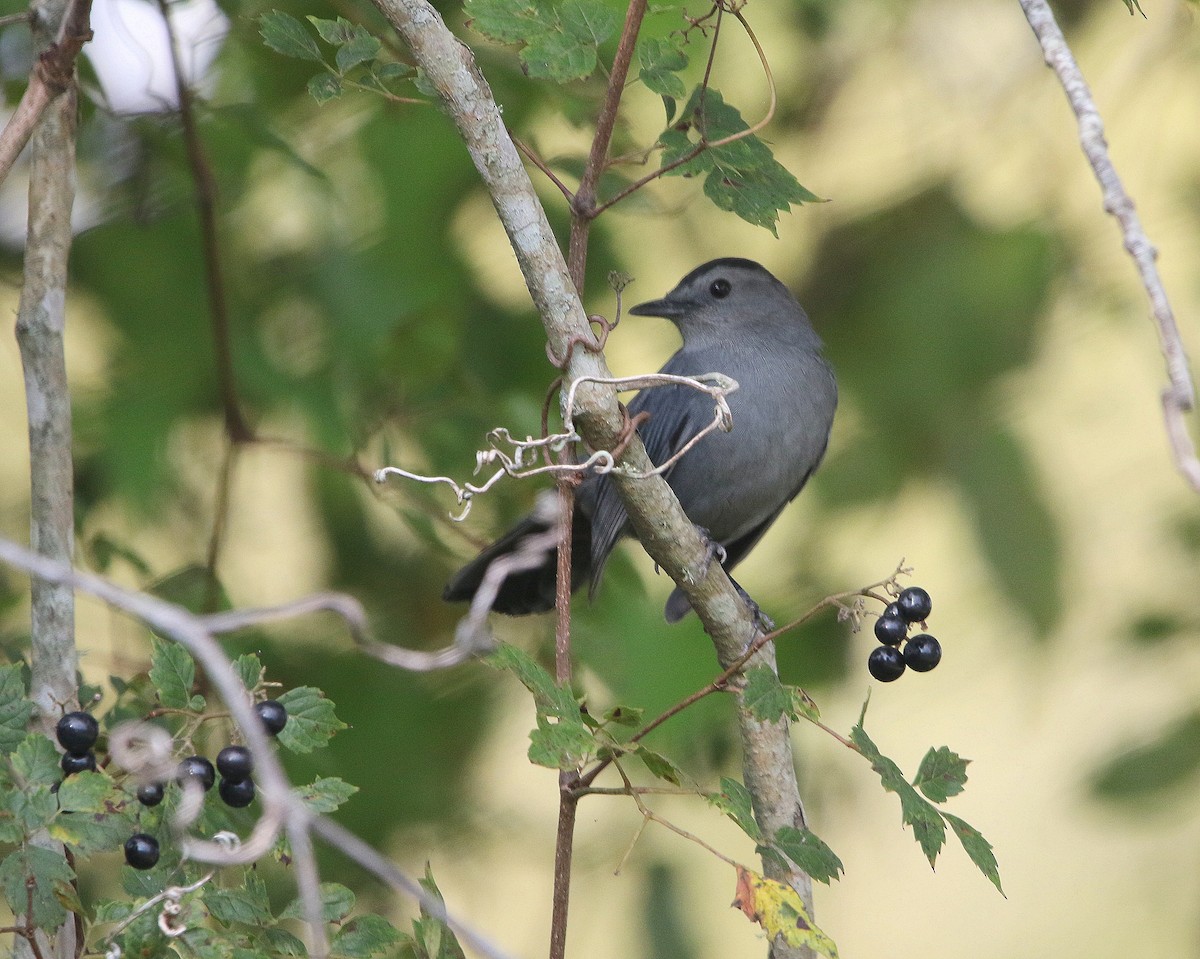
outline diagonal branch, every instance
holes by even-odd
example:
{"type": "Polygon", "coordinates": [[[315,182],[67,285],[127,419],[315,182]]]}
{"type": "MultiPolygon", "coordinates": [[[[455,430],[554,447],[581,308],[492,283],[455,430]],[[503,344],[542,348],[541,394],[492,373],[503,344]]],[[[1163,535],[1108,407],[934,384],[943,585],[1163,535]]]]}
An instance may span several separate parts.
{"type": "Polygon", "coordinates": [[[1170,303],[1157,268],[1157,251],[1146,234],[1131,198],[1125,189],[1109,156],[1102,120],[1086,81],[1046,0],[1020,0],[1023,11],[1041,46],[1046,63],[1055,72],[1077,118],[1080,142],[1102,191],[1105,210],[1117,220],[1121,228],[1125,249],[1133,260],[1151,304],[1169,381],[1162,395],[1165,422],[1176,465],[1193,489],[1200,491],[1200,465],[1186,417],[1195,408],[1195,390],[1186,353],[1170,303]]]}

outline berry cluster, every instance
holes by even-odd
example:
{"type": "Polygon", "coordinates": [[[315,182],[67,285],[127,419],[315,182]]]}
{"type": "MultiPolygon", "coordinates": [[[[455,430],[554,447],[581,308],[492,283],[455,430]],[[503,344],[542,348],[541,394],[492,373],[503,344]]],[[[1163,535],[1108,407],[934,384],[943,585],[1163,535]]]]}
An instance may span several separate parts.
{"type": "Polygon", "coordinates": [[[895,602],[889,603],[875,623],[874,631],[877,638],[883,644],[872,651],[868,659],[868,668],[872,676],[880,682],[896,681],[909,667],[918,672],[927,672],[937,666],[941,658],[941,647],[936,637],[922,632],[908,639],[908,632],[911,624],[922,623],[931,614],[932,602],[928,592],[920,587],[909,587],[901,591],[895,602]],[[903,642],[903,653],[898,646],[903,642]]]}
{"type": "MultiPolygon", "coordinates": [[[[183,759],[176,768],[175,780],[181,784],[189,780],[197,782],[205,793],[213,788],[218,771],[222,779],[217,790],[223,801],[232,808],[244,808],[252,802],[256,793],[252,775],[254,766],[252,753],[245,746],[229,745],[218,753],[216,767],[204,756],[194,755],[183,759]]],[[[99,736],[99,727],[95,718],[88,713],[76,711],[64,715],[57,724],[56,735],[65,752],[60,762],[65,775],[97,769],[93,748],[99,736]]],[[[153,868],[161,857],[158,839],[146,833],[136,833],[124,843],[125,860],[133,868],[143,870],[153,868]]],[[[255,705],[254,709],[267,731],[273,736],[282,731],[289,717],[285,708],[279,701],[269,700],[255,705]]],[[[158,806],[165,797],[166,783],[152,782],[137,786],[136,797],[144,807],[158,806]]]]}

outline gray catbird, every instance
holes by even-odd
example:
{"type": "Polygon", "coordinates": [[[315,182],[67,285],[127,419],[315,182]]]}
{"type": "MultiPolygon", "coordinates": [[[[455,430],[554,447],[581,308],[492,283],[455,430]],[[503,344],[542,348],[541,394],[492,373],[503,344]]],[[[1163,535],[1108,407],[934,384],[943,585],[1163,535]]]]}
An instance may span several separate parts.
{"type": "MultiPolygon", "coordinates": [[[[740,388],[728,397],[733,416],[732,432],[711,432],[664,474],[690,520],[724,550],[723,566],[728,571],[744,558],[812,475],[825,451],[838,397],[833,371],[820,353],[821,342],[803,310],[785,286],[758,263],[742,258],[721,258],[706,263],[686,275],[666,297],[634,306],[629,313],[671,319],[682,333],[683,345],[661,370],[686,376],[720,371],[738,381],[740,388]]],[[[614,486],[604,475],[591,475],[578,487],[573,527],[572,590],[590,578],[590,595],[594,594],[610,551],[632,527],[614,486]]],[[[644,389],[628,404],[629,415],[650,414],[638,431],[655,465],[668,459],[713,419],[712,398],[686,386],[672,385],[644,389]]],[[[550,610],[555,604],[556,555],[549,551],[542,566],[506,578],[492,607],[498,612],[516,615],[550,610]]],[[[470,600],[492,560],[513,550],[523,537],[547,529],[544,521],[530,515],[454,575],[444,591],[446,601],[470,600]]],[[[677,588],[666,603],[666,619],[674,623],[691,609],[685,595],[677,588]]]]}

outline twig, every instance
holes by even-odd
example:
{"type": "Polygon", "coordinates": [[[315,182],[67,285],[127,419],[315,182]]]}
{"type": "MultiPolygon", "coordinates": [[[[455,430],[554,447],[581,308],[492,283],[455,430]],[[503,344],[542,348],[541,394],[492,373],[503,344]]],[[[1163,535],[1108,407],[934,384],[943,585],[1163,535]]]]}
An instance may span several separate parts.
{"type": "Polygon", "coordinates": [[[567,187],[540,156],[521,140],[514,136],[513,143],[517,148],[539,171],[543,173],[562,194],[569,204],[574,200],[574,193],[567,187]]]}
{"type": "MultiPolygon", "coordinates": [[[[243,741],[255,757],[256,778],[265,811],[248,838],[237,850],[227,851],[218,843],[187,838],[180,843],[184,857],[217,865],[245,864],[263,855],[263,834],[270,833],[268,849],[282,827],[316,832],[345,854],[398,889],[418,899],[427,912],[444,921],[487,959],[507,959],[502,952],[446,912],[445,908],[365,842],[329,820],[316,816],[290,788],[277,756],[227,656],[212,635],[213,624],[231,626],[237,614],[222,614],[218,617],[200,617],[156,597],[127,590],[99,577],[44,558],[13,542],[0,538],[0,561],[27,571],[33,576],[81,590],[130,615],[181,644],[199,664],[236,721],[243,741]]],[[[316,868],[310,845],[293,841],[293,852],[301,882],[308,883],[316,868]]],[[[315,936],[310,950],[318,955],[323,932],[315,936]]]]}
{"type": "MultiPolygon", "coordinates": [[[[63,16],[56,39],[45,49],[40,52],[26,89],[16,109],[0,134],[0,184],[4,181],[18,157],[30,139],[39,121],[50,103],[74,86],[74,63],[83,45],[92,38],[90,23],[91,0],[71,0],[63,16]]],[[[2,19],[12,22],[23,20],[33,21],[30,13],[20,13],[2,19]]]]}
{"type": "Polygon", "coordinates": [[[183,72],[177,37],[171,19],[167,0],[157,0],[168,37],[184,142],[195,190],[195,199],[200,222],[201,244],[204,260],[206,289],[212,325],[218,378],[226,432],[232,443],[249,442],[255,436],[242,411],[233,365],[228,303],[225,291],[216,216],[217,187],[215,177],[205,152],[196,123],[191,89],[183,72]]]}
{"type": "Polygon", "coordinates": [[[1177,467],[1193,489],[1200,491],[1200,465],[1186,419],[1195,406],[1195,390],[1186,353],[1170,303],[1157,268],[1157,251],[1150,241],[1109,156],[1102,120],[1086,81],[1046,0],[1020,0],[1023,11],[1040,44],[1047,64],[1055,73],[1078,120],[1080,142],[1102,191],[1105,210],[1117,220],[1121,228],[1125,249],[1133,260],[1151,304],[1169,382],[1161,395],[1167,433],[1177,467]]]}
{"type": "MultiPolygon", "coordinates": [[[[712,141],[708,140],[705,131],[701,129],[701,139],[693,149],[628,185],[612,197],[595,207],[595,215],[598,215],[656,179],[689,162],[707,150],[719,148],[756,134],[770,123],[777,109],[777,91],[771,68],[761,45],[740,10],[736,10],[732,13],[740,22],[754,46],[768,83],[769,97],[768,107],[762,118],[746,129],[712,141]]],[[[707,89],[715,52],[720,19],[715,31],[702,84],[702,94],[707,89]]],[[[698,111],[703,125],[703,100],[698,111]]]]}

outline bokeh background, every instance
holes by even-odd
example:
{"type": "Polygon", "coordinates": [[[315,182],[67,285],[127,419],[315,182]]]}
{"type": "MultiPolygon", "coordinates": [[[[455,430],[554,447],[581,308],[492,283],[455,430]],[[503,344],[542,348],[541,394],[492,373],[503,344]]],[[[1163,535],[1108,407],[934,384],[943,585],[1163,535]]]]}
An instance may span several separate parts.
{"type": "MultiPolygon", "coordinates": [[[[703,259],[734,254],[760,260],[795,288],[825,340],[843,392],[827,464],[738,576],[776,620],[789,620],[826,594],[885,578],[903,557],[935,600],[930,624],[946,651],[937,671],[880,687],[864,669],[871,642],[828,615],[779,644],[784,679],[808,687],[830,725],[846,732],[873,686],[866,729],[911,775],[927,747],[945,744],[973,760],[967,791],[948,805],[994,843],[1007,899],[976,872],[952,840],[932,873],[867,764],[812,727],[794,731],[811,825],[845,862],[845,879],[817,892],[818,920],[848,957],[1200,954],[1200,502],[1173,470],[1159,411],[1164,372],[1146,300],[1077,145],[1073,119],[1014,0],[756,1],[745,8],[774,69],[781,109],[765,135],[802,184],[830,201],[783,216],[778,238],[711,208],[696,181],[665,179],[601,218],[593,237],[586,306],[611,315],[608,270],[632,274],[631,302],[660,295],[703,259]]],[[[449,642],[459,611],[439,602],[446,575],[533,500],[531,484],[502,484],[454,528],[445,492],[411,485],[378,490],[301,450],[466,477],[489,427],[535,432],[550,369],[541,330],[493,212],[450,122],[433,106],[396,106],[360,93],[317,107],[303,89],[312,70],[263,47],[253,18],[273,6],[225,2],[223,12],[195,6],[203,138],[220,185],[220,226],[240,395],[258,432],[281,442],[225,450],[192,191],[176,119],[118,112],[150,108],[92,64],[81,120],[79,234],[73,254],[67,349],[76,417],[79,563],[141,588],[206,560],[221,516],[217,574],[234,605],[270,604],[333,587],[364,601],[381,638],[426,649],[449,642]]],[[[524,760],[533,707],[511,678],[476,665],[429,677],[392,672],[357,654],[337,622],[320,617],[233,638],[230,651],[261,650],[275,680],[324,687],[351,728],[317,757],[292,763],[295,778],[337,774],[362,787],[340,818],[417,873],[429,860],[450,906],[518,955],[539,955],[548,929],[556,777],[524,760]]],[[[1189,345],[1200,337],[1200,31],[1192,3],[1144,0],[1144,20],[1115,0],[1055,4],[1103,113],[1114,159],[1162,256],[1159,263],[1189,345]]],[[[759,932],[731,908],[733,874],[702,850],[651,826],[626,856],[640,819],[628,800],[595,797],[581,807],[570,954],[700,958],[763,955],[759,932]]],[[[663,709],[712,677],[713,653],[694,618],[668,629],[659,613],[669,585],[632,544],[613,563],[596,605],[576,604],[580,686],[596,701],[663,709]]],[[[599,86],[542,84],[522,77],[512,51],[482,43],[453,4],[441,5],[451,25],[474,45],[512,128],[566,175],[579,167],[599,86]]],[[[0,534],[27,537],[28,463],[20,363],[12,337],[0,338],[0,534]]],[[[652,743],[705,785],[739,769],[729,705],[711,698],[661,729],[652,743]]],[[[84,599],[78,613],[83,672],[96,683],[146,667],[146,631],[84,599]]],[[[662,320],[627,318],[610,340],[609,361],[622,374],[656,369],[677,342],[662,320]]],[[[748,41],[730,30],[713,81],[750,118],[766,108],[767,90],[748,41]]],[[[15,316],[20,275],[21,183],[16,173],[0,194],[0,304],[15,316]]],[[[752,844],[698,800],[662,799],[657,810],[745,862],[752,844]]],[[[11,657],[27,646],[26,582],[0,570],[2,643],[11,657]]],[[[634,84],[618,149],[651,143],[663,124],[660,100],[634,84]]],[[[0,69],[10,101],[29,66],[20,26],[0,31],[0,69]]],[[[399,920],[408,913],[331,854],[326,871],[399,920]]],[[[544,654],[553,628],[547,620],[496,623],[502,637],[544,654]]],[[[367,5],[285,3],[292,14],[344,15],[383,29],[367,5]]],[[[141,14],[125,0],[97,10],[120,25],[141,14]]],[[[557,226],[565,225],[562,199],[535,175],[557,226]]],[[[148,98],[169,106],[169,84],[148,98]]]]}

